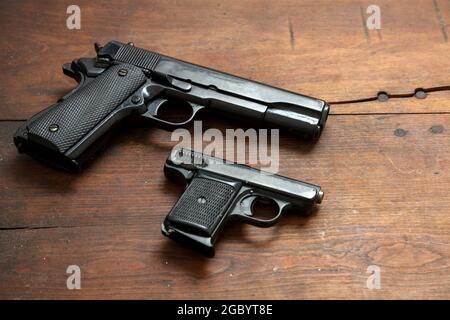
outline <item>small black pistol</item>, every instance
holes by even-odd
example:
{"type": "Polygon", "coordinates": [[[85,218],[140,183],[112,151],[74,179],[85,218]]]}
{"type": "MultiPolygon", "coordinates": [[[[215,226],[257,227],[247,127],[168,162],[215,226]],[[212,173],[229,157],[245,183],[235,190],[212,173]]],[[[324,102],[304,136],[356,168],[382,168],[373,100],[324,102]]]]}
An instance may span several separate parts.
{"type": "Polygon", "coordinates": [[[270,227],[276,224],[281,218],[283,212],[290,208],[306,211],[322,201],[324,194],[318,186],[258,170],[245,165],[238,164],[204,154],[185,148],[175,148],[166,161],[164,171],[167,178],[185,182],[187,186],[183,194],[171,210],[162,225],[162,233],[167,236],[176,240],[189,243],[209,256],[214,256],[214,245],[221,230],[229,220],[236,219],[258,227],[270,227]],[[273,218],[265,220],[254,216],[252,212],[254,204],[259,201],[276,204],[276,213],[273,218]]]}

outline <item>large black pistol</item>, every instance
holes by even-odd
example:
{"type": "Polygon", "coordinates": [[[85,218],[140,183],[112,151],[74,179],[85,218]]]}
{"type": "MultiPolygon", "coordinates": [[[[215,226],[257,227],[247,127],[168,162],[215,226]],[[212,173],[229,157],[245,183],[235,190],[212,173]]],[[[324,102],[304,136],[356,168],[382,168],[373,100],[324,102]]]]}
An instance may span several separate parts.
{"type": "Polygon", "coordinates": [[[151,122],[162,129],[170,130],[187,126],[201,110],[208,110],[238,119],[246,119],[258,126],[274,127],[293,131],[303,136],[318,137],[323,130],[329,111],[329,106],[325,101],[284,90],[186,62],[136,47],[130,43],[126,44],[115,41],[111,41],[104,46],[96,45],[97,56],[93,58],[80,58],[63,66],[64,73],[73,78],[79,83],[77,87],[63,97],[55,104],[33,116],[17,130],[14,140],[19,152],[28,154],[36,158],[70,171],[78,171],[86,160],[96,151],[101,144],[97,142],[117,123],[128,116],[135,115],[151,122]],[[173,122],[160,117],[160,110],[167,105],[185,104],[191,111],[190,116],[180,122],[173,122]]]}

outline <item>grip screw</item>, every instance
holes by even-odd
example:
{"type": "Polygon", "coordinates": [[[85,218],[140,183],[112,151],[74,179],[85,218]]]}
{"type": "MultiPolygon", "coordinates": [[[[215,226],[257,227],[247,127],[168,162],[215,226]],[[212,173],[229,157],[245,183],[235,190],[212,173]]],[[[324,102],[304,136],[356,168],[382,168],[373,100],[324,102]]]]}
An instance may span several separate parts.
{"type": "Polygon", "coordinates": [[[123,68],[118,70],[118,75],[122,77],[127,75],[128,71],[128,70],[123,68]]]}
{"type": "Polygon", "coordinates": [[[138,95],[133,95],[131,99],[131,101],[132,103],[137,104],[141,102],[141,97],[138,95]]]}
{"type": "Polygon", "coordinates": [[[205,197],[201,196],[199,198],[198,196],[197,202],[200,204],[205,204],[207,201],[205,197]]]}
{"type": "Polygon", "coordinates": [[[49,129],[50,132],[55,132],[59,130],[59,126],[56,124],[51,124],[48,129],[49,129]]]}

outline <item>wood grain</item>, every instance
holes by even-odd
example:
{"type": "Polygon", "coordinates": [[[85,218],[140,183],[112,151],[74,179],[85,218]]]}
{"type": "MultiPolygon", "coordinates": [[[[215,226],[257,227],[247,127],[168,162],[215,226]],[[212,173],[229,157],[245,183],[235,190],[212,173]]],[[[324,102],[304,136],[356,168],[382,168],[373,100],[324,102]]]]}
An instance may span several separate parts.
{"type": "MultiPolygon", "coordinates": [[[[433,1],[429,0],[376,1],[382,12],[382,29],[365,31],[362,13],[373,1],[346,0],[337,2],[329,0],[311,1],[246,1],[194,1],[184,2],[162,1],[78,1],[82,13],[81,30],[68,30],[65,24],[67,3],[63,1],[2,1],[0,5],[0,28],[4,30],[0,43],[0,66],[4,85],[0,87],[0,99],[3,103],[0,113],[0,118],[24,120],[51,104],[75,86],[73,82],[62,74],[61,65],[79,57],[93,56],[93,42],[104,43],[113,39],[125,42],[132,41],[138,46],[189,61],[331,101],[344,101],[372,97],[381,91],[396,94],[411,93],[416,89],[449,85],[450,59],[447,59],[450,48],[450,43],[444,39],[433,1]]],[[[425,103],[418,106],[412,105],[401,112],[426,112],[443,110],[441,104],[425,103]]],[[[450,5],[447,1],[437,0],[441,18],[446,24],[450,23],[450,5]]],[[[383,112],[390,112],[392,108],[385,108],[383,112]]]]}
{"type": "MultiPolygon", "coordinates": [[[[78,57],[93,56],[93,42],[133,41],[137,46],[334,102],[373,98],[381,91],[396,95],[412,94],[415,89],[449,86],[449,45],[450,0],[376,1],[381,9],[382,31],[365,30],[365,10],[373,1],[341,0],[296,1],[290,0],[272,1],[135,1],[115,0],[111,1],[77,1],[82,13],[82,30],[67,30],[65,22],[68,3],[63,1],[0,1],[0,65],[2,72],[0,93],[0,299],[116,298],[180,299],[237,298],[286,299],[377,299],[450,299],[450,200],[448,196],[450,156],[450,90],[431,92],[426,99],[407,98],[334,105],[324,133],[317,143],[302,141],[291,135],[280,134],[280,174],[321,185],[325,193],[325,200],[311,217],[289,214],[274,228],[260,229],[235,223],[228,226],[217,245],[217,257],[208,259],[163,237],[160,232],[160,224],[182,192],[183,187],[165,179],[162,173],[163,164],[172,146],[170,133],[133,123],[121,129],[105,150],[97,155],[82,174],[72,175],[55,170],[17,153],[11,137],[22,121],[54,102],[75,85],[61,73],[61,65],[78,57]],[[82,272],[82,290],[66,289],[66,267],[72,264],[80,265],[82,272]],[[366,284],[370,264],[381,267],[381,290],[369,290],[366,284]]],[[[236,128],[236,123],[206,115],[203,128],[236,128]]]]}
{"type": "MultiPolygon", "coordinates": [[[[450,163],[449,140],[450,115],[345,115],[331,117],[325,132],[317,144],[303,142],[283,134],[280,143],[281,174],[321,185],[327,196],[317,212],[308,218],[288,214],[275,228],[262,229],[234,224],[227,227],[218,244],[216,258],[208,259],[163,237],[160,233],[160,224],[182,191],[181,187],[164,179],[161,166],[171,147],[169,132],[136,127],[124,132],[80,175],[71,175],[56,171],[17,153],[9,140],[19,122],[4,122],[0,133],[1,143],[0,182],[2,214],[0,218],[0,264],[1,298],[309,298],[449,298],[450,236],[448,187],[450,182],[448,168],[450,163]],[[82,290],[75,292],[65,289],[65,270],[69,264],[78,264],[83,270],[82,290]],[[379,265],[382,271],[382,290],[369,290],[366,286],[368,265],[379,265]]],[[[218,119],[209,119],[209,125],[223,129],[232,123],[220,124],[218,119]]]]}

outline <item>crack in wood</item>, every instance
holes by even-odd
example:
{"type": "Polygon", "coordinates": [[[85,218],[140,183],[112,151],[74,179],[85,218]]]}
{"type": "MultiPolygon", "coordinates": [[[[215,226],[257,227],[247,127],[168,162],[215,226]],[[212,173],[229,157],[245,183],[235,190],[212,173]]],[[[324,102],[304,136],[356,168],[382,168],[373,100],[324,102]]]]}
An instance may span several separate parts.
{"type": "MultiPolygon", "coordinates": [[[[369,102],[378,100],[381,92],[389,98],[383,101],[386,101],[390,99],[409,98],[415,97],[417,93],[422,91],[425,93],[437,92],[442,91],[450,91],[450,86],[438,86],[440,87],[423,88],[419,88],[415,89],[412,93],[396,94],[390,94],[384,91],[379,91],[377,95],[372,97],[362,98],[359,99],[345,100],[329,102],[329,104],[333,105],[346,104],[353,104],[369,102]]],[[[423,97],[420,98],[423,99],[423,97]]]]}
{"type": "Polygon", "coordinates": [[[6,231],[25,230],[33,230],[48,229],[67,228],[72,228],[76,226],[38,226],[34,227],[26,226],[19,226],[17,227],[0,227],[0,231],[6,231]]]}
{"type": "Polygon", "coordinates": [[[115,225],[66,225],[60,226],[54,225],[52,226],[26,226],[6,227],[0,227],[0,231],[7,231],[28,230],[32,230],[51,229],[67,229],[72,228],[93,227],[102,227],[117,226],[115,225]]]}
{"type": "Polygon", "coordinates": [[[360,11],[362,23],[365,36],[366,40],[370,43],[370,38],[369,31],[367,27],[366,19],[364,11],[362,7],[360,7],[360,11]]]}
{"type": "Polygon", "coordinates": [[[448,42],[448,34],[446,28],[447,26],[443,17],[441,11],[439,4],[437,0],[433,0],[434,8],[439,24],[443,37],[445,42],[448,42]]]}
{"type": "Polygon", "coordinates": [[[295,36],[292,22],[290,16],[288,16],[288,28],[289,32],[290,40],[291,49],[295,49],[295,36]]]}

